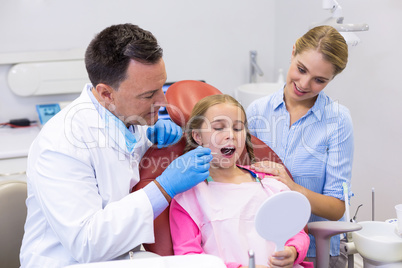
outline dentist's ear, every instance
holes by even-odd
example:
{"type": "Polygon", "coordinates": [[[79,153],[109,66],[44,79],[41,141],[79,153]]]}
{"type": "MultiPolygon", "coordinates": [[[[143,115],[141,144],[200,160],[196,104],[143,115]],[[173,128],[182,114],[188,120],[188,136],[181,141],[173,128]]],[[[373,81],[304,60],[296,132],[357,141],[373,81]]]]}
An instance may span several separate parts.
{"type": "Polygon", "coordinates": [[[96,96],[99,102],[101,102],[105,104],[104,106],[110,110],[109,107],[110,106],[112,105],[113,107],[114,99],[114,89],[107,85],[102,83],[99,83],[95,88],[95,90],[96,96]]]}

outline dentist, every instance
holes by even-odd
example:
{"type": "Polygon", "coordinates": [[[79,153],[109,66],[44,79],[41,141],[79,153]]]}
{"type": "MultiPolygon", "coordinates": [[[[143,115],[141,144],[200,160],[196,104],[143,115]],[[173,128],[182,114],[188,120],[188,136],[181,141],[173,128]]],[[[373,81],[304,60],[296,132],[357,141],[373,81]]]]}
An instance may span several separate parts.
{"type": "Polygon", "coordinates": [[[149,32],[131,24],[112,25],[95,36],[87,48],[85,62],[91,84],[86,85],[78,98],[47,122],[31,146],[28,157],[27,177],[28,195],[26,202],[28,210],[20,256],[21,267],[63,267],[70,264],[104,261],[127,257],[130,251],[135,251],[141,244],[154,242],[153,220],[164,210],[175,195],[191,188],[208,177],[209,163],[212,158],[210,149],[199,148],[178,158],[154,181],[141,190],[130,193],[131,188],[139,182],[139,161],[152,143],[157,143],[160,148],[176,143],[182,136],[182,129],[167,119],[158,121],[158,109],[166,103],[162,87],[167,77],[163,58],[163,52],[154,36],[149,32]]]}

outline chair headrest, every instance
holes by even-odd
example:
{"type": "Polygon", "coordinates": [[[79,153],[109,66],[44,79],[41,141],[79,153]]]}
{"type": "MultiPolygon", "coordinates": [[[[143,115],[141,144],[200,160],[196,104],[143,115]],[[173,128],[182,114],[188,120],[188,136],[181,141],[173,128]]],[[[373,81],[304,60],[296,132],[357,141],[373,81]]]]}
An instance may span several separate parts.
{"type": "Polygon", "coordinates": [[[168,105],[166,107],[171,119],[179,126],[184,127],[188,121],[192,110],[196,103],[203,98],[210,95],[221,94],[223,93],[211,85],[204,82],[192,80],[184,80],[175,83],[170,86],[166,92],[166,97],[168,105]]]}

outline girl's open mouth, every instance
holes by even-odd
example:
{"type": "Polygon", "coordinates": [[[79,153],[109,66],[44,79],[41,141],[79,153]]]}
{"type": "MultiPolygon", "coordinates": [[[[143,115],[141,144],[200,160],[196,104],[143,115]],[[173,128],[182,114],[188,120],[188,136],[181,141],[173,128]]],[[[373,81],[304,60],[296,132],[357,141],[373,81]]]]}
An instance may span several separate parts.
{"type": "Polygon", "coordinates": [[[224,155],[229,156],[234,154],[236,150],[234,147],[225,147],[221,149],[221,153],[224,155]]]}

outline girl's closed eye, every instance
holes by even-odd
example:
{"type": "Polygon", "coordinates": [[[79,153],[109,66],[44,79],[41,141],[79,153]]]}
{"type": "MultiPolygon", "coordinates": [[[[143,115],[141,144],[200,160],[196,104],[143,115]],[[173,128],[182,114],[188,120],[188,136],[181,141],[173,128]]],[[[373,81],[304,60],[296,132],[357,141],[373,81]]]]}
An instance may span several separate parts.
{"type": "Polygon", "coordinates": [[[211,123],[213,124],[210,125],[212,125],[212,129],[216,131],[223,131],[226,127],[226,125],[219,120],[219,121],[211,123]]]}
{"type": "Polygon", "coordinates": [[[214,127],[212,128],[216,131],[221,131],[225,128],[221,127],[214,127]]]}
{"type": "Polygon", "coordinates": [[[240,121],[237,121],[233,126],[233,130],[237,132],[243,131],[245,128],[244,123],[240,121]]]}

